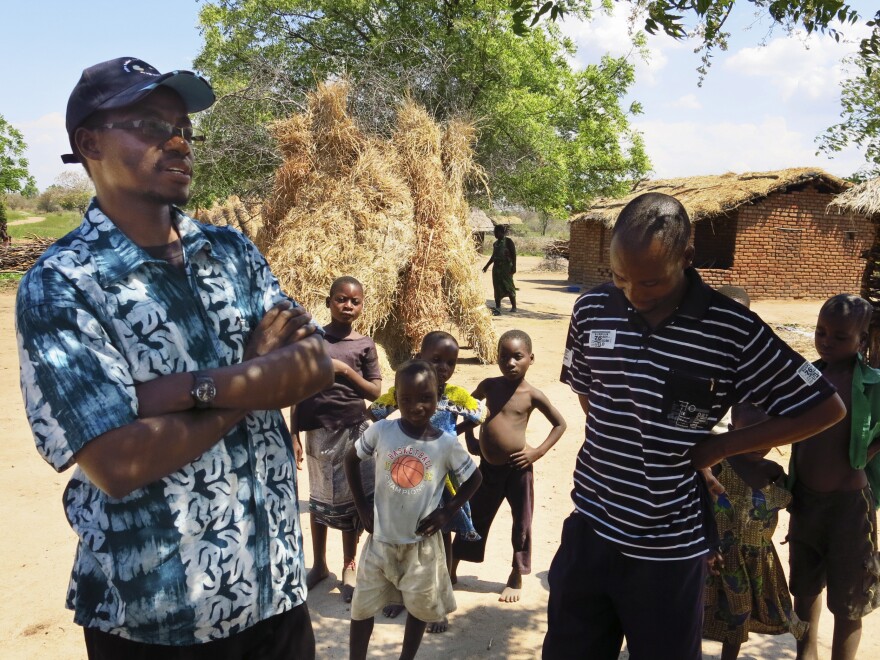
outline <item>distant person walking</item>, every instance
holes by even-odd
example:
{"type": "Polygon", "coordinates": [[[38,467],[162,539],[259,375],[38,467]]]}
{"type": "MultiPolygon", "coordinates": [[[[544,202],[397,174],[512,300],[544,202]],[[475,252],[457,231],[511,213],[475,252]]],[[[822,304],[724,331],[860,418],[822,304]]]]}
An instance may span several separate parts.
{"type": "Polygon", "coordinates": [[[509,298],[511,302],[511,312],[517,312],[516,293],[516,288],[513,281],[513,276],[516,272],[516,252],[514,242],[506,235],[507,225],[496,225],[494,229],[495,241],[491,258],[483,268],[483,272],[487,271],[490,265],[493,266],[492,271],[493,290],[495,303],[494,315],[500,315],[500,304],[502,298],[509,298]]]}

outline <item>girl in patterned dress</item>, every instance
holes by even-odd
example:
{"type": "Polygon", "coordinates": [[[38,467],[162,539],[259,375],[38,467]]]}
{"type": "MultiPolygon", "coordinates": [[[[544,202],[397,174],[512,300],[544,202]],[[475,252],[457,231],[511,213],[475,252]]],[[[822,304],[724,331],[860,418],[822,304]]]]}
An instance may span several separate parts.
{"type": "MultiPolygon", "coordinates": [[[[780,465],[757,453],[730,457],[717,466],[716,478],[727,489],[715,502],[715,517],[721,542],[722,565],[715,574],[708,577],[706,586],[703,637],[723,642],[721,660],[736,660],[743,642],[747,640],[750,632],[775,635],[790,633],[798,640],[806,633],[807,625],[794,614],[784,572],[771,539],[778,521],[778,512],[789,504],[792,494],[782,486],[786,475],[780,465]]],[[[750,426],[767,418],[761,410],[750,404],[737,404],[731,411],[732,429],[750,426]]]]}

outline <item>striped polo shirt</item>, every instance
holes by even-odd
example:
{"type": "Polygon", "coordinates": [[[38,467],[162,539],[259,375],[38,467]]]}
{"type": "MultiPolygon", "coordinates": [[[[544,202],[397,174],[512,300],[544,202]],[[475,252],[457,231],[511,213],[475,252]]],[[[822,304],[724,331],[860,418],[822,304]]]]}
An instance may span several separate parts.
{"type": "Polygon", "coordinates": [[[653,329],[647,326],[619,289],[609,282],[582,295],[574,305],[560,379],[577,393],[590,398],[584,443],[576,461],[572,496],[577,511],[586,517],[596,533],[613,543],[624,555],[647,560],[676,560],[692,558],[708,552],[701,502],[701,479],[685,454],[695,443],[709,437],[711,429],[733,403],[751,401],[772,416],[794,416],[818,404],[836,391],[818,370],[776,336],[756,314],[705,285],[695,269],[685,271],[689,282],[685,297],[674,314],[653,329]]]}

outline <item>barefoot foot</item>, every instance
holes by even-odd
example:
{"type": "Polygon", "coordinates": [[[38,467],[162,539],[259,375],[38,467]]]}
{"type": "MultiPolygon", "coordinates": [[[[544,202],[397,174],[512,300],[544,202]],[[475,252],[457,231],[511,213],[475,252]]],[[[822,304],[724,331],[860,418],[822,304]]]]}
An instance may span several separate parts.
{"type": "Polygon", "coordinates": [[[306,580],[306,585],[308,589],[312,589],[319,583],[329,576],[329,570],[325,563],[321,565],[316,565],[308,572],[306,580]]]}
{"type": "Polygon", "coordinates": [[[428,633],[442,633],[447,631],[448,627],[448,618],[444,617],[442,621],[428,623],[427,630],[428,633]]]}
{"type": "Polygon", "coordinates": [[[395,618],[405,609],[403,604],[396,603],[386,605],[383,609],[383,615],[388,618],[395,618]]]}
{"type": "Polygon", "coordinates": [[[342,585],[341,590],[342,598],[345,603],[350,603],[352,600],[356,582],[356,568],[355,561],[353,560],[344,566],[342,574],[342,585]]]}
{"type": "Polygon", "coordinates": [[[515,569],[513,569],[508,579],[506,587],[504,588],[499,597],[499,602],[506,602],[510,603],[519,601],[521,592],[522,582],[521,574],[515,569]]]}

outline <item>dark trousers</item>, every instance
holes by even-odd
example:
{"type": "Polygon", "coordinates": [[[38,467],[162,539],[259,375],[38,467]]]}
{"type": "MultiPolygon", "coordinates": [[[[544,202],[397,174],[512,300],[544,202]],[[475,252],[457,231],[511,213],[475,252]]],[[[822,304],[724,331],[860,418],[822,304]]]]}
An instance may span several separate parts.
{"type": "Polygon", "coordinates": [[[549,574],[548,631],[544,641],[542,657],[546,660],[568,659],[617,660],[625,636],[631,660],[700,660],[703,613],[703,589],[706,573],[706,556],[676,561],[653,561],[630,558],[620,553],[616,547],[596,534],[585,516],[574,512],[564,523],[560,548],[552,562],[549,574]]]}
{"type": "Polygon", "coordinates": [[[486,543],[491,525],[502,502],[506,499],[511,507],[512,519],[511,541],[513,549],[512,566],[518,570],[521,575],[528,575],[531,571],[531,529],[534,505],[533,470],[531,466],[525,469],[520,469],[507,465],[496,466],[482,459],[479,466],[482,477],[481,485],[470,501],[472,521],[475,529],[482,538],[477,541],[468,541],[457,537],[453,545],[453,558],[460,560],[479,563],[484,560],[486,543]]]}
{"type": "Polygon", "coordinates": [[[303,604],[289,611],[269,618],[227,638],[189,646],[176,646],[156,645],[137,642],[91,628],[84,628],[85,642],[89,660],[300,660],[315,660],[315,640],[307,605],[303,604]]]}

